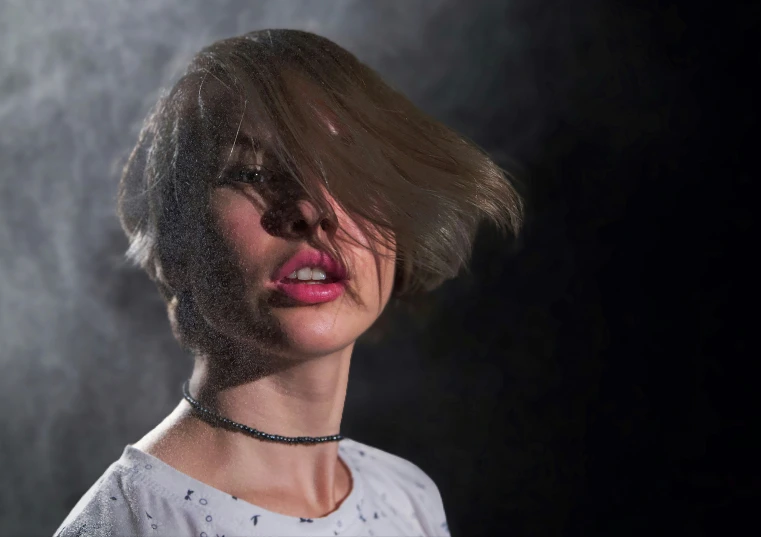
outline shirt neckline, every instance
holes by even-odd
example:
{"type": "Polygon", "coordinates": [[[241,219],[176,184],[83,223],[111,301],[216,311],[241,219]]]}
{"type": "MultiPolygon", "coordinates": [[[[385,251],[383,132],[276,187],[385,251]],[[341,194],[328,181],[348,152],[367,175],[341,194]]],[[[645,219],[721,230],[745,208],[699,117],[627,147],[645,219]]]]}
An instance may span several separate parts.
{"type": "Polygon", "coordinates": [[[268,526],[272,523],[278,526],[300,523],[293,529],[297,530],[301,525],[309,534],[325,530],[333,530],[337,535],[351,526],[357,519],[357,512],[364,502],[364,487],[353,455],[358,448],[355,441],[345,437],[339,443],[339,457],[349,470],[352,484],[351,491],[336,510],[323,517],[303,517],[287,515],[266,509],[241,499],[236,498],[227,493],[190,476],[159,459],[129,444],[124,449],[122,460],[135,471],[139,472],[142,478],[148,480],[179,500],[193,502],[213,511],[215,505],[220,506],[228,513],[232,512],[237,519],[240,515],[240,522],[245,526],[253,515],[259,515],[262,526],[268,526]],[[187,490],[192,490],[194,494],[186,495],[187,490]]]}

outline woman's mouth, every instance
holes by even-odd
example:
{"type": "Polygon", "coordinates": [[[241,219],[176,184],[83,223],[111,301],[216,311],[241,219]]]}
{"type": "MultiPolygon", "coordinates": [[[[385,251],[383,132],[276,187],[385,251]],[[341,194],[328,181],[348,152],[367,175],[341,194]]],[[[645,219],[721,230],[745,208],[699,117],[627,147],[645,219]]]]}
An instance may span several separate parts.
{"type": "Polygon", "coordinates": [[[308,304],[314,304],[332,301],[338,298],[345,290],[345,280],[328,276],[323,269],[317,267],[313,268],[306,267],[293,272],[288,277],[277,282],[276,286],[279,291],[296,300],[308,304]]]}
{"type": "Polygon", "coordinates": [[[283,280],[289,280],[293,283],[297,283],[301,282],[308,283],[332,283],[338,280],[338,278],[328,276],[325,270],[319,267],[304,267],[298,270],[294,270],[288,277],[283,280]]]}
{"type": "Polygon", "coordinates": [[[325,253],[314,250],[305,250],[299,252],[277,268],[273,276],[273,283],[280,292],[297,301],[306,304],[316,304],[335,300],[344,293],[347,276],[346,269],[325,253]]]}

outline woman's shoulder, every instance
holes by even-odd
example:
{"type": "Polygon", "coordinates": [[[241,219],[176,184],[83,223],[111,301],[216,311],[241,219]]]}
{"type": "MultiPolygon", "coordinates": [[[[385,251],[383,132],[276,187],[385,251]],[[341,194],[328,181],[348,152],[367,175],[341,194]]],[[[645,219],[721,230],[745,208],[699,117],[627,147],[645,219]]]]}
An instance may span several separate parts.
{"type": "Polygon", "coordinates": [[[434,480],[415,463],[391,452],[356,441],[348,439],[341,444],[341,453],[351,461],[362,477],[363,486],[370,488],[382,505],[387,505],[394,515],[401,514],[411,514],[420,521],[427,535],[448,535],[446,516],[441,494],[434,480]]]}
{"type": "Polygon", "coordinates": [[[120,458],[109,466],[105,471],[78,501],[54,534],[57,537],[104,536],[125,533],[129,533],[134,526],[134,507],[131,493],[134,488],[132,481],[132,467],[125,450],[120,458]]]}
{"type": "MultiPolygon", "coordinates": [[[[169,500],[178,500],[173,503],[182,505],[183,509],[191,509],[184,502],[180,502],[178,492],[166,489],[173,484],[160,474],[161,462],[131,445],[126,445],[120,458],[111,464],[107,469],[79,500],[56,531],[54,537],[95,537],[121,535],[148,535],[156,532],[159,518],[168,519],[173,517],[164,517],[169,500]]],[[[176,527],[164,524],[162,529],[184,531],[184,525],[176,527]]]]}
{"type": "Polygon", "coordinates": [[[349,457],[360,473],[364,474],[364,481],[371,486],[376,485],[380,488],[386,488],[391,484],[403,491],[407,497],[441,505],[442,501],[439,490],[434,480],[414,462],[392,453],[351,439],[345,446],[343,454],[349,457]]]}
{"type": "Polygon", "coordinates": [[[400,456],[376,447],[355,440],[346,438],[341,444],[342,453],[350,457],[361,466],[366,466],[384,474],[390,474],[419,488],[436,487],[435,483],[431,477],[415,463],[400,456]]]}

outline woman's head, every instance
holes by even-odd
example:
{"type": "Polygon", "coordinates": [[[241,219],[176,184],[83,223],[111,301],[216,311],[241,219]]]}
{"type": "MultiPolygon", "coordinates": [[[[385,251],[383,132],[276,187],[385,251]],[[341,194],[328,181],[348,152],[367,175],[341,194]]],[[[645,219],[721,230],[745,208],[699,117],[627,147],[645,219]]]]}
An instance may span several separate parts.
{"type": "Polygon", "coordinates": [[[467,261],[479,223],[486,218],[502,229],[518,229],[522,203],[501,170],[479,148],[427,116],[344,49],[324,38],[296,30],[266,30],[216,42],[198,53],[183,76],[147,117],[138,142],[127,164],[120,184],[119,215],[131,243],[128,255],[147,271],[166,299],[177,337],[190,348],[207,353],[209,346],[262,343],[303,354],[328,352],[351,343],[375,321],[390,297],[431,289],[457,274],[467,261]],[[338,299],[306,306],[278,287],[273,277],[293,255],[320,252],[349,276],[338,299]]]}

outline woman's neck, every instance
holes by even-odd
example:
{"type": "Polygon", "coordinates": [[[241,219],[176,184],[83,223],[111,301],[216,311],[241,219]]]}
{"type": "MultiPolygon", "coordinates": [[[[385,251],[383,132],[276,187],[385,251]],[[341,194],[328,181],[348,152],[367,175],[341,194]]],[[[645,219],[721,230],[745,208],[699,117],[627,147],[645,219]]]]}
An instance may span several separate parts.
{"type": "MultiPolygon", "coordinates": [[[[264,508],[285,514],[288,509],[299,513],[291,516],[323,516],[335,509],[351,490],[350,473],[338,459],[338,442],[331,442],[309,445],[291,445],[260,440],[241,433],[214,426],[197,418],[184,399],[164,421],[134,445],[200,481],[264,508]]],[[[235,385],[230,380],[236,376],[234,371],[214,367],[210,359],[198,358],[189,386],[190,395],[220,415],[266,433],[287,436],[325,436],[339,433],[347,387],[351,352],[350,348],[328,356],[301,361],[272,373],[235,385]]]]}

